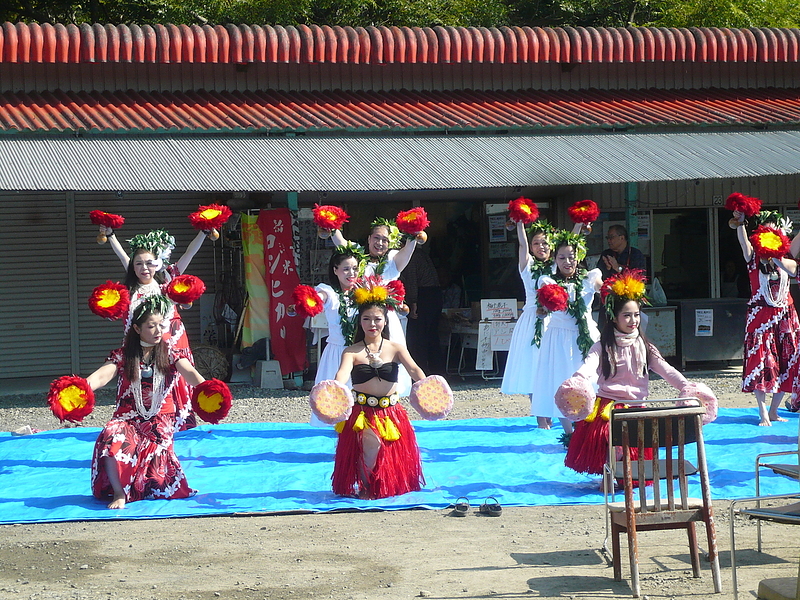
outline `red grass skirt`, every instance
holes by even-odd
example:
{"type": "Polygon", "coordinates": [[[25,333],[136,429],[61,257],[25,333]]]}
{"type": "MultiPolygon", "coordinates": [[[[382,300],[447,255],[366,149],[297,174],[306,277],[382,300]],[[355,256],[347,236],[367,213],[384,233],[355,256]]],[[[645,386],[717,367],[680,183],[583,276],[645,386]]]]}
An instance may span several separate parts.
{"type": "MultiPolygon", "coordinates": [[[[566,466],[580,473],[594,474],[601,475],[608,458],[609,430],[609,423],[602,415],[605,408],[614,401],[610,399],[599,397],[600,407],[594,420],[590,422],[584,420],[575,424],[573,433],[570,440],[565,462],[566,466]]],[[[638,460],[638,448],[631,448],[631,460],[638,460]]],[[[645,459],[652,459],[653,453],[652,448],[645,448],[645,459]]]]}
{"type": "Polygon", "coordinates": [[[389,497],[420,490],[424,482],[420,453],[416,440],[416,435],[405,410],[400,403],[386,408],[372,407],[356,404],[342,431],[339,435],[332,478],[334,494],[345,496],[359,496],[375,499],[389,497]],[[362,440],[363,431],[354,431],[353,427],[362,412],[366,420],[366,426],[370,427],[378,436],[381,445],[373,472],[367,475],[364,463],[362,440]],[[379,432],[381,428],[375,424],[375,417],[390,418],[400,435],[399,439],[391,441],[382,438],[379,432]]]}

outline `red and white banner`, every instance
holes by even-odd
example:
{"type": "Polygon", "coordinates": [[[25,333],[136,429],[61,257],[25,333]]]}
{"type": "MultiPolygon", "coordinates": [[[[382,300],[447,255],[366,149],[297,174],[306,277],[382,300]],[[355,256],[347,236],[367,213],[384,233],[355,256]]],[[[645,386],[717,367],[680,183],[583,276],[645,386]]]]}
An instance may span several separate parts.
{"type": "Polygon", "coordinates": [[[292,291],[300,282],[297,272],[293,246],[291,213],[287,208],[260,210],[257,223],[263,234],[264,244],[265,278],[270,301],[269,318],[271,338],[270,343],[274,358],[279,361],[282,374],[304,371],[306,360],[306,337],[302,318],[287,316],[287,308],[292,302],[292,291]]]}

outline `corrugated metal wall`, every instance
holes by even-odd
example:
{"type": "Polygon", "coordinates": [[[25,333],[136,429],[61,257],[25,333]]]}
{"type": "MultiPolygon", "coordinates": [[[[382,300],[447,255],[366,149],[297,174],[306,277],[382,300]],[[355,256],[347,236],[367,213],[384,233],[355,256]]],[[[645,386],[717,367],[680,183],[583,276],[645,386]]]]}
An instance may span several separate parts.
{"type": "MultiPolygon", "coordinates": [[[[0,379],[40,376],[54,377],[74,372],[85,376],[100,365],[110,350],[119,347],[122,337],[122,323],[102,320],[89,311],[87,300],[93,288],[107,280],[124,281],[124,270],[108,244],[96,244],[97,227],[90,223],[88,212],[97,209],[123,215],[127,221],[117,234],[125,249],[130,236],[157,228],[165,228],[177,239],[173,260],[178,259],[196,234],[186,216],[212,200],[200,194],[172,194],[168,196],[126,193],[121,199],[112,194],[74,193],[62,194],[7,194],[1,196],[3,233],[0,242],[0,360],[0,379]]],[[[215,293],[215,246],[208,239],[193,260],[187,272],[201,277],[207,286],[207,296],[215,293]]],[[[201,343],[199,302],[193,308],[182,312],[190,343],[201,343]]]]}
{"type": "Polygon", "coordinates": [[[109,63],[82,64],[0,63],[0,91],[25,92],[97,90],[135,90],[169,92],[179,90],[242,91],[254,90],[319,91],[341,89],[347,91],[433,90],[437,91],[473,89],[494,90],[616,89],[679,88],[683,89],[761,87],[800,87],[800,63],[713,63],[649,62],[645,63],[586,63],[567,65],[556,63],[528,63],[506,64],[472,63],[449,64],[401,63],[383,65],[339,64],[208,64],[131,64],[109,63]]]}

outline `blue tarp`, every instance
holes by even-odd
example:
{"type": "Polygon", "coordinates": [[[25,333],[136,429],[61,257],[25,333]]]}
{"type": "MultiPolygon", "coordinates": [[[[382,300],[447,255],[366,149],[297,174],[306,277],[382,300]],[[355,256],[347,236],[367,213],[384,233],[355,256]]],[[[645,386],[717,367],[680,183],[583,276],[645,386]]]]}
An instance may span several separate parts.
{"type": "MultiPolygon", "coordinates": [[[[462,495],[476,504],[493,495],[505,506],[602,504],[597,478],[576,473],[563,466],[564,451],[558,440],[561,429],[537,430],[533,417],[442,421],[436,422],[415,421],[427,484],[421,491],[387,499],[368,501],[334,496],[329,489],[336,435],[330,428],[320,429],[303,424],[263,423],[204,425],[176,436],[175,447],[191,487],[199,491],[195,497],[179,500],[152,500],[129,503],[123,511],[113,511],[90,495],[90,460],[98,429],[81,427],[42,432],[20,438],[0,433],[0,524],[14,523],[104,519],[189,517],[253,512],[326,511],[345,509],[374,509],[445,508],[462,495]]],[[[718,419],[704,428],[713,499],[729,499],[754,495],[754,458],[758,453],[797,449],[798,416],[792,414],[788,423],[776,423],[770,428],[759,427],[755,409],[721,409],[718,419]]],[[[787,493],[800,491],[799,483],[769,473],[762,493],[787,493]]],[[[699,497],[699,488],[690,492],[699,497]]]]}

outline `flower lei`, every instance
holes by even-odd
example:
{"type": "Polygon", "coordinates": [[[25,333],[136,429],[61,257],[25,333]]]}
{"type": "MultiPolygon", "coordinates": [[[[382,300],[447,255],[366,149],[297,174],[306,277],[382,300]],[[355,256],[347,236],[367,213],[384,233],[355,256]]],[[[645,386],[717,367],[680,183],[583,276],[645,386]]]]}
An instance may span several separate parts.
{"type": "Polygon", "coordinates": [[[338,310],[340,318],[340,325],[345,345],[348,346],[352,345],[356,329],[355,314],[352,318],[348,313],[350,306],[349,297],[343,290],[339,289],[337,292],[339,300],[339,306],[338,310]]]}
{"type": "MultiPolygon", "coordinates": [[[[591,337],[586,315],[587,306],[583,299],[580,289],[575,289],[575,300],[569,301],[568,307],[566,312],[575,319],[578,326],[578,330],[577,345],[581,352],[584,360],[588,354],[589,350],[594,343],[591,337]]],[[[541,342],[543,323],[542,319],[538,318],[535,325],[534,336],[532,343],[539,347],[541,342]]],[[[570,279],[578,281],[581,287],[588,273],[587,269],[579,266],[574,276],[570,279]]],[[[557,284],[562,286],[569,292],[566,280],[556,280],[557,284]]]]}

